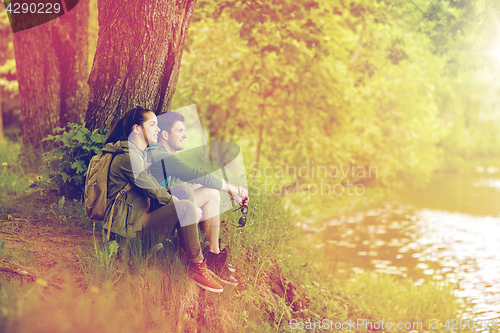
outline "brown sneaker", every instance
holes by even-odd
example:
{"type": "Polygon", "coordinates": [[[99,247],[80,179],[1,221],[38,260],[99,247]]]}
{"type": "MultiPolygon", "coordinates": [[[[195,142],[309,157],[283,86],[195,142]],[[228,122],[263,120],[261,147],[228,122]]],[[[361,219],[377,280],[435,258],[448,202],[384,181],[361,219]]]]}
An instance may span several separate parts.
{"type": "Polygon", "coordinates": [[[207,267],[208,271],[212,274],[214,278],[223,283],[227,284],[236,285],[238,284],[238,280],[232,275],[233,271],[229,268],[229,264],[226,261],[227,257],[227,253],[222,251],[218,254],[210,252],[206,252],[204,255],[206,259],[207,263],[207,267]]]}
{"type": "MultiPolygon", "coordinates": [[[[231,273],[235,273],[236,269],[237,268],[233,265],[227,262],[227,260],[226,259],[225,265],[227,268],[231,273]]],[[[228,252],[229,252],[227,247],[220,251],[220,254],[224,254],[226,257],[227,259],[228,252]]],[[[207,265],[208,267],[208,263],[207,261],[207,265]]]]}
{"type": "Polygon", "coordinates": [[[223,288],[218,282],[213,279],[207,269],[206,264],[206,258],[203,262],[199,263],[190,263],[189,266],[188,274],[194,281],[198,286],[209,291],[214,292],[222,292],[223,288]]]}
{"type": "MultiPolygon", "coordinates": [[[[227,268],[231,273],[235,273],[236,269],[237,268],[233,265],[227,262],[226,258],[229,253],[229,247],[226,246],[224,249],[220,250],[220,254],[224,255],[225,265],[227,268]]],[[[210,267],[210,263],[207,259],[207,266],[210,267]]],[[[219,238],[219,244],[223,243],[222,242],[221,238],[219,238]]],[[[207,251],[208,253],[208,248],[207,251]]],[[[204,254],[205,256],[205,253],[204,254]]]]}

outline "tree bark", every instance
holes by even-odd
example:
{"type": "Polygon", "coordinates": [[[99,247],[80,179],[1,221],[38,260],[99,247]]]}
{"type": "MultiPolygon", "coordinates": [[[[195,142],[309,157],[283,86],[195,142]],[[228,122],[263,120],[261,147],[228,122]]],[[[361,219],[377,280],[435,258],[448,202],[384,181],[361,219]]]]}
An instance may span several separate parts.
{"type": "Polygon", "coordinates": [[[76,8],[59,18],[39,26],[26,30],[14,33],[14,47],[21,105],[22,127],[22,133],[25,147],[29,146],[38,147],[44,137],[51,133],[54,127],[63,127],[69,122],[82,122],[88,99],[88,87],[86,83],[88,72],[87,60],[88,46],[87,36],[88,30],[89,0],[81,0],[76,8]]]}
{"type": "Polygon", "coordinates": [[[61,81],[61,88],[60,121],[61,127],[65,125],[69,122],[78,123],[83,123],[88,104],[88,96],[89,92],[88,83],[88,36],[89,14],[89,4],[90,0],[80,0],[78,6],[60,18],[62,24],[58,25],[59,30],[55,37],[56,47],[60,61],[61,81]]]}
{"type": "Polygon", "coordinates": [[[14,47],[21,108],[22,126],[22,133],[24,145],[38,147],[42,139],[51,132],[53,128],[59,126],[59,116],[58,112],[60,101],[60,84],[59,79],[60,73],[55,50],[52,46],[52,25],[58,21],[56,20],[43,25],[14,34],[14,47]]]}
{"type": "Polygon", "coordinates": [[[151,109],[157,113],[169,111],[178,78],[185,38],[197,0],[122,0],[116,1],[98,0],[99,22],[99,33],[96,52],[89,80],[90,94],[89,104],[85,120],[88,128],[92,130],[98,128],[110,128],[116,120],[128,110],[136,106],[140,106],[151,109]]]}

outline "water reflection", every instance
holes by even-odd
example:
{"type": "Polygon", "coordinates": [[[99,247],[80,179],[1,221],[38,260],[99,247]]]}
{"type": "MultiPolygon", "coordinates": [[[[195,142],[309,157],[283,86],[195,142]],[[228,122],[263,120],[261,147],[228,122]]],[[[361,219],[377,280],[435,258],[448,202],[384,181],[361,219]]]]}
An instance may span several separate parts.
{"type": "Polygon", "coordinates": [[[366,214],[331,221],[323,225],[321,235],[326,256],[335,256],[341,261],[347,262],[351,267],[411,278],[418,284],[426,280],[434,280],[454,283],[457,287],[457,295],[464,298],[482,318],[500,318],[500,216],[500,179],[483,174],[468,175],[452,174],[436,175],[429,188],[400,193],[400,201],[406,205],[388,206],[384,209],[371,211],[366,214]]]}
{"type": "Polygon", "coordinates": [[[418,238],[414,241],[418,249],[425,249],[421,261],[437,263],[447,271],[443,274],[450,282],[458,282],[458,295],[466,298],[470,302],[475,304],[474,309],[486,315],[493,315],[497,317],[500,313],[500,300],[497,295],[500,290],[500,218],[471,216],[467,214],[430,210],[421,210],[417,212],[418,218],[416,225],[422,228],[417,232],[418,238]]]}

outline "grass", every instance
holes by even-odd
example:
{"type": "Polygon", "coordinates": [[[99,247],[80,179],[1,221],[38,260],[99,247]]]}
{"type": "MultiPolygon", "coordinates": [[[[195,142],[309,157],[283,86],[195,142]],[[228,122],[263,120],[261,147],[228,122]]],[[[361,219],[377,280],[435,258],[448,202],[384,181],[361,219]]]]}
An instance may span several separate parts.
{"type": "Polygon", "coordinates": [[[20,154],[22,145],[18,142],[11,142],[7,140],[0,140],[0,193],[11,194],[15,195],[24,192],[29,186],[29,182],[25,174],[25,168],[20,165],[18,158],[19,154],[20,154]]]}
{"type": "Polygon", "coordinates": [[[25,171],[23,167],[21,171],[19,168],[20,167],[19,162],[19,155],[21,151],[22,145],[20,141],[15,142],[5,139],[0,141],[0,162],[3,168],[22,173],[25,171]],[[15,167],[16,170],[11,170],[15,167]]]}
{"type": "MultiPolygon", "coordinates": [[[[382,319],[386,322],[391,321],[395,327],[397,322],[406,323],[422,323],[422,329],[429,329],[430,322],[434,323],[438,322],[437,330],[431,327],[430,331],[449,332],[474,332],[475,330],[467,327],[466,318],[481,318],[465,311],[465,305],[454,293],[452,286],[437,282],[427,282],[417,286],[409,279],[398,279],[386,274],[376,274],[372,272],[362,272],[354,275],[343,283],[342,287],[344,291],[356,305],[363,309],[371,309],[376,317],[382,319]],[[459,323],[453,330],[454,323],[459,323]]],[[[498,332],[499,328],[491,328],[489,332],[498,332]]],[[[393,329],[394,333],[402,330],[393,329]]]]}
{"type": "MultiPolygon", "coordinates": [[[[45,224],[52,224],[55,233],[66,232],[72,230],[76,227],[82,227],[90,231],[94,222],[86,216],[84,202],[77,200],[66,200],[65,197],[59,197],[53,192],[40,191],[18,196],[0,194],[0,198],[2,198],[2,203],[0,203],[0,219],[7,220],[1,223],[5,223],[14,225],[16,220],[22,220],[27,222],[23,224],[19,223],[20,228],[24,228],[34,221],[41,221],[45,224]]],[[[97,223],[101,226],[103,224],[97,223]]]]}
{"type": "MultiPolygon", "coordinates": [[[[307,322],[327,319],[336,322],[364,319],[374,322],[389,321],[420,321],[427,323],[429,319],[438,319],[441,324],[446,320],[460,316],[463,306],[454,295],[451,287],[430,283],[415,286],[412,281],[366,272],[358,274],[338,274],[336,258],[324,258],[324,253],[315,247],[311,238],[307,238],[298,224],[297,216],[285,208],[285,198],[260,194],[251,197],[247,225],[243,228],[234,227],[242,213],[229,211],[223,214],[221,232],[222,246],[230,249],[230,262],[237,266],[240,283],[237,287],[227,286],[222,294],[215,294],[201,290],[187,277],[185,263],[179,258],[177,240],[163,242],[163,248],[145,251],[139,243],[133,241],[129,247],[113,242],[102,244],[100,224],[87,219],[82,202],[58,196],[51,192],[34,192],[18,184],[0,189],[0,217],[4,225],[14,233],[20,233],[35,220],[50,227],[56,238],[58,233],[95,229],[93,242],[87,247],[75,248],[73,254],[76,271],[62,271],[61,278],[68,283],[61,289],[54,288],[41,278],[33,283],[15,284],[0,277],[0,331],[11,332],[45,331],[104,332],[295,332],[290,320],[307,322]]],[[[6,240],[0,242],[0,259],[7,259],[30,265],[29,249],[12,253],[5,249],[6,240]]],[[[15,171],[15,159],[11,159],[12,168],[0,174],[0,179],[22,179],[24,170],[15,171]]],[[[14,152],[9,145],[0,146],[0,156],[7,158],[14,152]]],[[[359,198],[356,206],[374,204],[367,198],[359,198]]],[[[352,212],[353,204],[341,201],[346,212],[352,212]]],[[[449,331],[441,326],[443,332],[449,331]]]]}
{"type": "MultiPolygon", "coordinates": [[[[240,287],[226,287],[222,294],[214,294],[200,290],[188,279],[184,264],[178,256],[176,242],[165,242],[163,249],[147,252],[133,246],[128,259],[126,252],[115,243],[100,244],[98,235],[92,247],[74,250],[83,278],[78,287],[58,290],[35,283],[22,286],[2,283],[0,309],[6,308],[2,319],[9,332],[21,332],[41,328],[57,327],[56,331],[70,327],[82,332],[93,331],[106,332],[119,330],[123,332],[135,331],[162,332],[206,331],[229,332],[292,332],[290,320],[320,320],[327,319],[339,322],[363,318],[372,321],[413,321],[437,318],[441,323],[446,318],[455,318],[462,307],[449,288],[434,284],[413,285],[409,280],[396,280],[387,276],[368,273],[357,274],[341,280],[332,267],[333,263],[321,262],[319,252],[301,235],[301,231],[278,199],[273,197],[252,198],[249,219],[246,228],[235,228],[226,224],[223,230],[223,238],[231,249],[231,262],[239,266],[240,287]],[[270,284],[272,274],[276,274],[276,267],[280,267],[283,278],[300,286],[310,300],[309,306],[300,312],[295,312],[291,303],[273,293],[270,284]],[[256,206],[263,208],[264,215],[256,206]]],[[[224,218],[236,222],[238,217],[229,212],[224,218]]]]}
{"type": "Polygon", "coordinates": [[[389,275],[383,275],[366,272],[362,274],[356,274],[343,285],[348,294],[353,296],[357,304],[364,308],[368,305],[377,310],[381,317],[390,320],[401,321],[405,319],[412,321],[426,321],[429,319],[438,317],[443,318],[452,318],[456,315],[454,306],[449,306],[457,300],[453,294],[453,288],[449,285],[442,285],[438,283],[428,283],[417,286],[409,280],[401,280],[397,282],[394,278],[389,275]]]}

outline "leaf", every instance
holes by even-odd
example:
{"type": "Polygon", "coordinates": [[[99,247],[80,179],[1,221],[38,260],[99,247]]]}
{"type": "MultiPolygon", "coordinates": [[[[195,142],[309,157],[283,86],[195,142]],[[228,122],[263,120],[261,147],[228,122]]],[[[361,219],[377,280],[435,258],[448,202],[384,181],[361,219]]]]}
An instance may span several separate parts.
{"type": "Polygon", "coordinates": [[[70,175],[66,174],[68,173],[62,172],[60,174],[64,183],[68,182],[67,181],[70,177],[70,175]]]}
{"type": "Polygon", "coordinates": [[[84,133],[80,131],[78,132],[74,135],[73,140],[75,140],[79,142],[80,143],[85,143],[87,140],[84,133]]]}
{"type": "Polygon", "coordinates": [[[61,211],[64,207],[65,201],[65,196],[63,196],[59,199],[58,206],[61,211]]]}
{"type": "Polygon", "coordinates": [[[106,141],[107,135],[97,134],[96,134],[92,136],[93,141],[96,143],[104,143],[106,141]]]}
{"type": "Polygon", "coordinates": [[[52,135],[48,135],[48,136],[42,139],[42,141],[49,141],[54,140],[55,137],[52,135]]]}
{"type": "Polygon", "coordinates": [[[68,132],[64,132],[61,139],[64,145],[69,146],[71,143],[71,137],[69,133],[68,132]]]}
{"type": "Polygon", "coordinates": [[[85,172],[87,170],[87,166],[86,166],[84,161],[82,160],[77,160],[71,164],[71,168],[76,170],[77,173],[85,172]]]}

